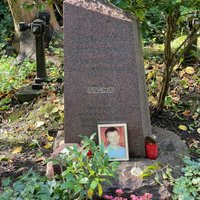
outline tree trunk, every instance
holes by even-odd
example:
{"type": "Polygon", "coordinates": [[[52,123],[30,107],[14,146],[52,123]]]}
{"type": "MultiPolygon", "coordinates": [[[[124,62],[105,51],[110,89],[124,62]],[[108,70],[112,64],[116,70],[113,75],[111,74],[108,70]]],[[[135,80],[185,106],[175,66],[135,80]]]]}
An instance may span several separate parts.
{"type": "Polygon", "coordinates": [[[172,72],[171,68],[173,67],[172,64],[173,58],[171,46],[171,43],[173,35],[173,18],[173,14],[172,14],[167,17],[167,28],[165,42],[165,47],[164,51],[165,57],[165,66],[164,70],[163,79],[161,90],[159,96],[157,107],[157,110],[161,111],[163,109],[165,98],[167,94],[169,87],[169,85],[171,77],[171,72],[172,72]]]}
{"type": "MultiPolygon", "coordinates": [[[[171,82],[171,75],[169,74],[170,72],[166,70],[165,71],[163,76],[163,80],[161,90],[159,96],[158,104],[157,106],[157,110],[160,111],[162,110],[165,102],[165,98],[168,92],[169,86],[170,80],[171,82]]],[[[166,69],[170,67],[168,66],[166,66],[166,69]]]]}
{"type": "MultiPolygon", "coordinates": [[[[22,61],[26,58],[31,59],[35,59],[35,40],[34,36],[31,32],[30,30],[20,32],[18,26],[19,22],[23,22],[30,23],[35,19],[38,12],[38,10],[35,6],[31,11],[29,11],[23,8],[21,8],[22,4],[26,2],[26,3],[33,4],[33,0],[7,0],[12,14],[15,29],[16,35],[16,37],[19,41],[19,46],[17,61],[22,61]]],[[[53,6],[51,5],[46,8],[49,12],[51,16],[51,18],[50,23],[53,29],[56,33],[61,31],[61,29],[55,17],[54,11],[53,10],[53,6]]],[[[39,3],[42,1],[40,0],[36,1],[39,3]]]]}

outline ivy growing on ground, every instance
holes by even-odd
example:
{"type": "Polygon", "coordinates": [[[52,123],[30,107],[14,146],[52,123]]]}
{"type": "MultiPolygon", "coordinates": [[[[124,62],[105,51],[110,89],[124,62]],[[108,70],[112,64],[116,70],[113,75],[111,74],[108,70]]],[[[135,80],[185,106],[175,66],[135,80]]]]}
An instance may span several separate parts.
{"type": "Polygon", "coordinates": [[[194,161],[190,160],[188,157],[184,159],[184,161],[186,165],[182,170],[184,174],[184,176],[182,176],[179,178],[175,180],[173,191],[174,195],[173,194],[173,199],[176,200],[180,199],[183,200],[193,200],[200,199],[200,159],[196,160],[198,161],[194,161]]]}
{"type": "Polygon", "coordinates": [[[145,168],[140,176],[142,178],[146,178],[155,175],[154,179],[158,184],[163,185],[163,180],[167,180],[173,188],[173,192],[172,197],[173,200],[195,200],[200,199],[200,158],[195,161],[191,160],[188,156],[184,158],[185,167],[182,169],[183,175],[178,178],[175,179],[172,175],[172,169],[168,166],[162,166],[161,163],[156,163],[153,165],[148,166],[145,168]]]}

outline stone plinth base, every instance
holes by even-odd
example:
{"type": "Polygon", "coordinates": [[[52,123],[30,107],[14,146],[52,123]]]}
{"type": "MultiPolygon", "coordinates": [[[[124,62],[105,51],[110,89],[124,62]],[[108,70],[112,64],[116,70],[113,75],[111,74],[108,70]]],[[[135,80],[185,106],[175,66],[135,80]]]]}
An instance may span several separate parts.
{"type": "Polygon", "coordinates": [[[19,90],[15,95],[20,102],[26,102],[30,101],[39,96],[42,94],[42,90],[38,90],[32,89],[32,86],[26,86],[28,87],[23,87],[19,89],[19,90]]]}

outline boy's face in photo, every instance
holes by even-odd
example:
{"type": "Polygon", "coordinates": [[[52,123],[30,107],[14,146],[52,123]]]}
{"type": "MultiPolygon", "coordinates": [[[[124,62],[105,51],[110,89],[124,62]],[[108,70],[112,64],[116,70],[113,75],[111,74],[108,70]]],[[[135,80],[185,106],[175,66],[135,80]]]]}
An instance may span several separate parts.
{"type": "Polygon", "coordinates": [[[110,132],[107,132],[107,141],[111,144],[109,145],[118,146],[119,144],[120,136],[118,132],[119,131],[114,131],[110,132]]]}

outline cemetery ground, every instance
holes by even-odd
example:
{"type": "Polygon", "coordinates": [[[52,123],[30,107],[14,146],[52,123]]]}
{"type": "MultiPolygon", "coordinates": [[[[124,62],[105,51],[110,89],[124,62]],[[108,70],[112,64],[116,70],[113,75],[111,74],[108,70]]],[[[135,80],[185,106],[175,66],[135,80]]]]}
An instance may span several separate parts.
{"type": "MultiPolygon", "coordinates": [[[[22,71],[26,69],[22,66],[12,66],[12,70],[1,80],[0,86],[5,89],[0,92],[0,172],[1,184],[5,178],[10,177],[14,183],[16,178],[31,169],[43,175],[45,174],[46,166],[45,160],[49,157],[52,151],[55,133],[58,131],[62,132],[64,127],[64,107],[63,92],[64,88],[63,83],[63,53],[61,49],[52,48],[51,51],[46,52],[48,56],[47,68],[49,76],[53,81],[45,85],[41,96],[29,102],[20,103],[15,97],[15,93],[20,86],[30,84],[33,80],[35,76],[35,68],[34,63],[25,62],[25,65],[31,70],[22,71]]],[[[155,110],[155,106],[157,102],[157,96],[162,78],[162,55],[159,51],[155,51],[155,47],[150,47],[145,49],[145,67],[148,93],[151,111],[151,122],[153,126],[157,126],[172,131],[180,137],[187,145],[190,156],[193,160],[198,160],[200,153],[200,101],[199,97],[200,87],[200,71],[198,62],[191,65],[183,67],[177,67],[174,71],[170,88],[170,92],[166,99],[164,111],[158,114],[155,110]],[[151,60],[146,58],[151,57],[151,60]]],[[[1,64],[4,63],[4,69],[8,68],[13,63],[13,59],[2,59],[1,64]]],[[[2,185],[0,185],[0,192],[2,192],[2,185]]]]}

